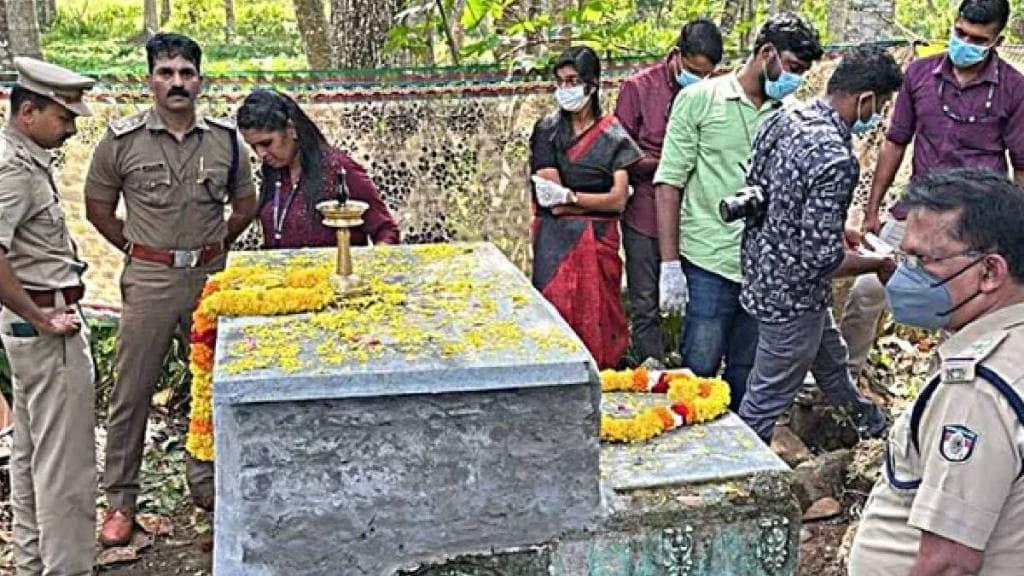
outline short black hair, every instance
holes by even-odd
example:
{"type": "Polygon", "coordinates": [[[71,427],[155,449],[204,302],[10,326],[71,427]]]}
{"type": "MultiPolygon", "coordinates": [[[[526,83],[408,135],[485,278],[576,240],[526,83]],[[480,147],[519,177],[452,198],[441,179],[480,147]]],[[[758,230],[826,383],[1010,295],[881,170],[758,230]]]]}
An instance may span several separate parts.
{"type": "Polygon", "coordinates": [[[682,27],[676,42],[676,46],[683,55],[701,55],[707,58],[711,63],[716,65],[721,62],[723,55],[723,41],[721,33],[717,25],[709,19],[700,18],[687,23],[682,27]]]}
{"type": "Polygon", "coordinates": [[[958,212],[957,223],[952,232],[953,238],[965,244],[972,250],[988,253],[997,253],[1006,259],[1011,274],[1017,282],[1024,282],[1024,230],[1019,219],[1024,212],[1024,191],[1002,173],[978,168],[954,168],[944,170],[932,171],[912,181],[903,201],[909,209],[921,208],[942,213],[954,211],[958,212]]]}
{"type": "Polygon", "coordinates": [[[962,0],[958,10],[958,17],[963,19],[973,24],[983,25],[998,24],[998,31],[1003,31],[1009,19],[1011,8],[1008,0],[962,0]]]}
{"type": "Polygon", "coordinates": [[[765,45],[771,43],[779,52],[790,51],[804,62],[813,62],[821,59],[824,53],[818,31],[807,21],[798,15],[791,12],[779,12],[768,19],[759,31],[755,41],[754,50],[755,54],[765,45]]]}
{"type": "Polygon", "coordinates": [[[57,102],[50,98],[27,89],[19,85],[15,84],[12,89],[10,96],[10,106],[9,117],[14,118],[18,113],[19,109],[23,103],[27,102],[31,103],[32,107],[39,110],[42,110],[51,105],[59,105],[57,102]]]}
{"type": "Polygon", "coordinates": [[[888,94],[897,91],[902,81],[902,72],[892,55],[886,50],[878,46],[860,45],[846,52],[831,76],[827,84],[827,93],[831,95],[839,93],[855,94],[869,91],[878,94],[888,94]]]}
{"type": "Polygon", "coordinates": [[[601,67],[600,58],[594,50],[585,46],[575,46],[567,49],[556,60],[552,68],[553,73],[566,66],[573,66],[580,79],[592,88],[591,109],[595,118],[600,118],[602,114],[600,102],[600,85],[601,67]]]}
{"type": "Polygon", "coordinates": [[[198,43],[189,37],[181,34],[171,33],[158,33],[148,40],[145,46],[147,58],[148,70],[152,74],[157,59],[161,57],[170,58],[180,56],[192,63],[197,71],[201,71],[202,50],[198,43]]]}

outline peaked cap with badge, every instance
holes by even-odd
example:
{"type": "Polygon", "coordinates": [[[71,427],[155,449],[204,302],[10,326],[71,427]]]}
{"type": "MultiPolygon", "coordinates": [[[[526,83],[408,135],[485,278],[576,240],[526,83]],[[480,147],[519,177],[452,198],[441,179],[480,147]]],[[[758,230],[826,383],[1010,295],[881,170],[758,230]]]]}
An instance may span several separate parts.
{"type": "Polygon", "coordinates": [[[16,84],[27,90],[49,98],[70,111],[80,116],[91,116],[92,112],[83,99],[84,92],[93,87],[96,81],[90,77],[79,74],[63,67],[30,57],[14,57],[14,65],[18,72],[16,84]]]}

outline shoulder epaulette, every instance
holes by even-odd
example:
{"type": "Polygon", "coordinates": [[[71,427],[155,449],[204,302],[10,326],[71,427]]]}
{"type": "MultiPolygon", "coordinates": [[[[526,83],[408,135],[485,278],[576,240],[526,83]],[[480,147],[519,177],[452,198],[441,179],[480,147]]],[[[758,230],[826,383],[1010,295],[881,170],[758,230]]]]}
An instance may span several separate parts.
{"type": "Polygon", "coordinates": [[[144,111],[122,118],[113,121],[109,123],[109,128],[115,137],[120,137],[136,130],[142,127],[146,124],[146,112],[144,111]]]}
{"type": "Polygon", "coordinates": [[[204,117],[207,122],[225,129],[233,131],[236,130],[236,125],[235,121],[229,118],[225,118],[210,116],[208,115],[204,117]]]}

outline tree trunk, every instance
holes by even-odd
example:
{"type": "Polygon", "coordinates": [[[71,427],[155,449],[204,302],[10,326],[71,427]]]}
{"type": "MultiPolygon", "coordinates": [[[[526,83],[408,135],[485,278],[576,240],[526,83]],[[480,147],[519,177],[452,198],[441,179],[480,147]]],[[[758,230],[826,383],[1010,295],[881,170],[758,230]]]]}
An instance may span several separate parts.
{"type": "Polygon", "coordinates": [[[48,31],[56,15],[56,4],[55,0],[35,0],[36,5],[37,19],[38,25],[41,33],[48,31]]]}
{"type": "Polygon", "coordinates": [[[331,67],[331,48],[328,25],[323,0],[293,0],[297,22],[303,41],[304,49],[308,66],[313,69],[327,69],[331,67]]]}
{"type": "MultiPolygon", "coordinates": [[[[732,32],[739,20],[739,16],[743,9],[744,0],[724,0],[721,16],[719,22],[719,27],[723,37],[728,37],[732,32]]],[[[743,47],[745,52],[747,47],[743,47]]]]}
{"type": "Polygon", "coordinates": [[[159,22],[162,27],[165,24],[170,20],[172,14],[172,9],[171,0],[161,0],[161,6],[159,22]]]}
{"type": "Polygon", "coordinates": [[[827,18],[828,32],[828,38],[830,42],[844,43],[857,43],[889,38],[892,34],[892,24],[895,18],[895,0],[833,0],[829,6],[827,18]]]}
{"type": "Polygon", "coordinates": [[[395,14],[402,9],[403,0],[331,0],[332,11],[333,61],[334,68],[372,68],[394,64],[396,59],[386,55],[383,50],[395,14]]]}
{"type": "Polygon", "coordinates": [[[155,34],[159,29],[159,24],[157,6],[156,0],[144,0],[144,31],[147,38],[155,34]]]}
{"type": "Polygon", "coordinates": [[[41,59],[42,55],[36,9],[34,0],[7,0],[7,20],[10,42],[10,50],[13,56],[28,56],[41,59]]]}
{"type": "Polygon", "coordinates": [[[0,0],[0,70],[13,70],[12,53],[12,48],[10,45],[10,34],[7,15],[8,0],[0,0]]]}
{"type": "Polygon", "coordinates": [[[235,36],[236,28],[236,22],[234,0],[224,0],[225,20],[225,40],[228,42],[232,42],[235,36]]]}

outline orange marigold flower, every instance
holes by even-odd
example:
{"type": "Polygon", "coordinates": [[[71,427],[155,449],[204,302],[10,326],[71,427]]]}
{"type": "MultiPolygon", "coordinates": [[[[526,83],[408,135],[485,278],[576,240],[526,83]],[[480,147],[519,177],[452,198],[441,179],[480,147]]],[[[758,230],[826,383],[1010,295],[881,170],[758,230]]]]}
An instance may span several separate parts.
{"type": "Polygon", "coordinates": [[[706,380],[702,380],[699,385],[699,396],[706,398],[710,396],[713,391],[713,387],[712,383],[706,380]]]}
{"type": "Polygon", "coordinates": [[[646,392],[648,388],[648,371],[646,367],[640,367],[632,372],[632,390],[639,392],[646,392]]]}
{"type": "Polygon", "coordinates": [[[192,343],[190,351],[190,361],[207,371],[213,370],[214,352],[212,348],[201,343],[192,343]]]}
{"type": "Polygon", "coordinates": [[[213,424],[211,420],[194,418],[190,421],[189,428],[189,434],[211,434],[213,430],[213,424]]]}
{"type": "Polygon", "coordinates": [[[654,409],[655,413],[660,417],[664,426],[664,429],[668,430],[672,429],[675,425],[675,421],[670,410],[663,406],[656,406],[654,409]]]}

